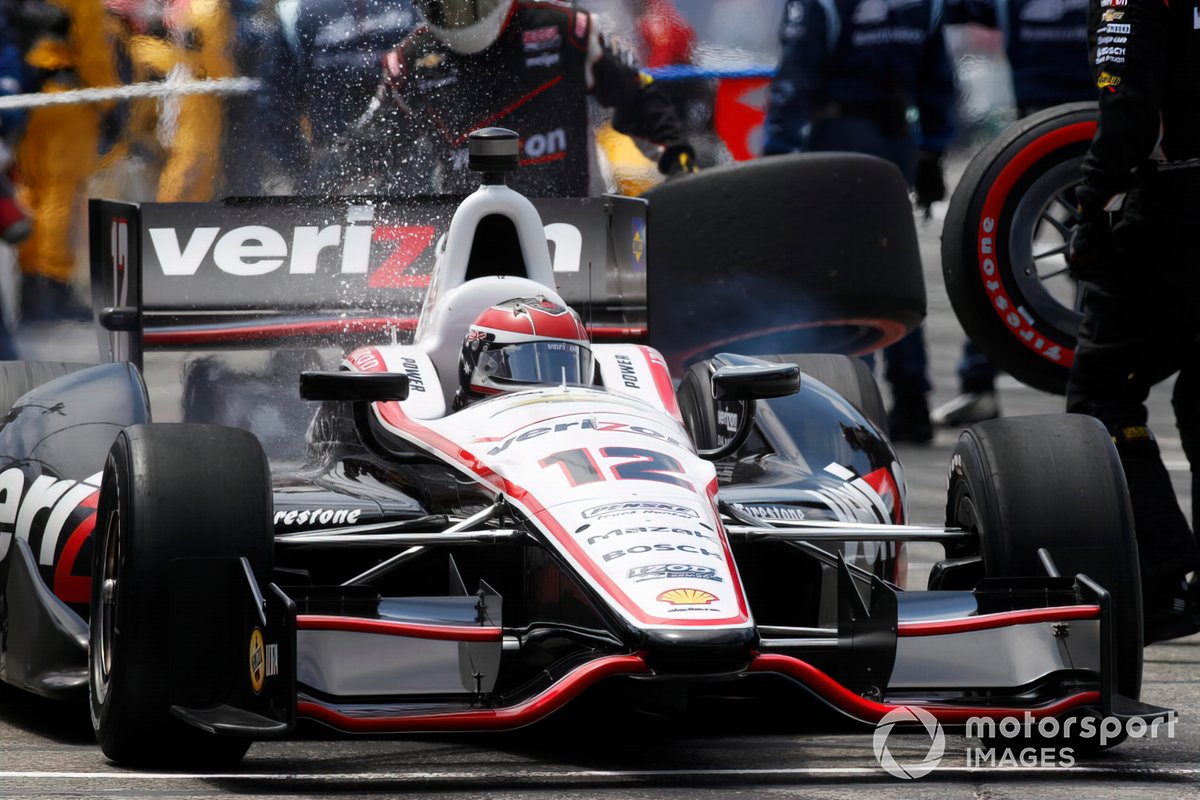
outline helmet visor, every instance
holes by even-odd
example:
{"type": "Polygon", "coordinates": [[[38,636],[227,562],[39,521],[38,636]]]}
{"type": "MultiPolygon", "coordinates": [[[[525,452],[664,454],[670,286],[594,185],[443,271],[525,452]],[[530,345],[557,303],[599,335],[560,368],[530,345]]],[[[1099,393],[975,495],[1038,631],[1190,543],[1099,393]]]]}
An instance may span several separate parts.
{"type": "Polygon", "coordinates": [[[486,386],[492,380],[498,385],[509,383],[534,384],[552,384],[556,383],[579,384],[592,383],[592,355],[590,349],[575,342],[546,340],[520,343],[483,351],[480,356],[476,371],[476,382],[486,386]]]}
{"type": "Polygon", "coordinates": [[[416,0],[415,4],[428,24],[444,29],[450,30],[472,26],[486,19],[502,5],[508,4],[509,0],[416,0]]]}

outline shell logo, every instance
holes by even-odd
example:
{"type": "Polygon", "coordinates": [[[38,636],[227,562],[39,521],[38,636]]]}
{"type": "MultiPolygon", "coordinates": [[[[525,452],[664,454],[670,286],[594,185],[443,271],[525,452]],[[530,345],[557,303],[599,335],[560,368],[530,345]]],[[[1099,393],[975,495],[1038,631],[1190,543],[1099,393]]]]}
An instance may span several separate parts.
{"type": "Polygon", "coordinates": [[[264,643],[262,634],[259,628],[255,627],[250,638],[249,649],[249,672],[251,687],[256,695],[263,690],[266,670],[265,668],[264,643]]]}
{"type": "Polygon", "coordinates": [[[656,599],[673,605],[707,605],[719,599],[710,593],[702,590],[689,588],[677,588],[661,592],[656,599]]]}

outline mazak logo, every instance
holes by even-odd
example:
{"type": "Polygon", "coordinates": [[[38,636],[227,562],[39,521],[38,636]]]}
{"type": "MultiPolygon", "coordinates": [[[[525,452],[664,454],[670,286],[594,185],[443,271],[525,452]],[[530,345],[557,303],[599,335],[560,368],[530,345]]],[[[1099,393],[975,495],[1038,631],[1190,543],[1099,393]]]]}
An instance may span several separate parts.
{"type": "Polygon", "coordinates": [[[878,722],[873,735],[873,750],[879,765],[892,776],[907,780],[917,779],[929,774],[937,767],[945,753],[945,736],[941,725],[931,713],[919,707],[911,706],[902,706],[889,712],[878,722]],[[889,738],[898,723],[909,725],[916,723],[923,727],[929,738],[928,750],[923,758],[898,760],[889,749],[889,738]]]}

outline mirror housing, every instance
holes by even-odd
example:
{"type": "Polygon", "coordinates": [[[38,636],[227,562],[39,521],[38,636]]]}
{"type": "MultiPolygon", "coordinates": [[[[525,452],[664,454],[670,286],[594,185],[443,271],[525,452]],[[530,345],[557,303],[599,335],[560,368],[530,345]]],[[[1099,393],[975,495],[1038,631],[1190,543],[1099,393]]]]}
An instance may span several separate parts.
{"type": "Polygon", "coordinates": [[[800,370],[797,365],[785,363],[772,363],[746,357],[720,354],[714,360],[721,364],[712,375],[712,388],[713,398],[718,401],[742,401],[774,398],[787,396],[797,393],[800,387],[800,370]]]}
{"type": "Polygon", "coordinates": [[[374,402],[406,400],[409,393],[409,377],[403,373],[373,372],[339,371],[308,371],[301,373],[299,386],[301,399],[320,401],[374,402]]]}

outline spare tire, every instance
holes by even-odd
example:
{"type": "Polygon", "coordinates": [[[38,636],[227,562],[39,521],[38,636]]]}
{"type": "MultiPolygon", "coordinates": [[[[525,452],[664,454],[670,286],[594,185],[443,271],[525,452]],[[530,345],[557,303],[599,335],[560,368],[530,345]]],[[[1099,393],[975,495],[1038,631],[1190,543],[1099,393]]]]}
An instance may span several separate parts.
{"type": "Polygon", "coordinates": [[[1033,388],[1063,394],[1076,343],[1076,332],[1082,319],[1082,290],[1066,272],[1066,245],[1076,218],[1074,189],[1082,177],[1080,167],[1096,128],[1096,103],[1075,103],[1047,109],[1013,124],[971,161],[952,197],[943,228],[942,263],[948,297],[966,334],[1002,369],[1033,388]]]}
{"type": "Polygon", "coordinates": [[[848,153],[788,154],[735,164],[672,180],[648,192],[648,324],[651,343],[665,355],[675,375],[688,365],[724,351],[753,355],[787,352],[865,353],[897,340],[923,321],[927,301],[908,187],[894,164],[871,156],[848,153]]]}

